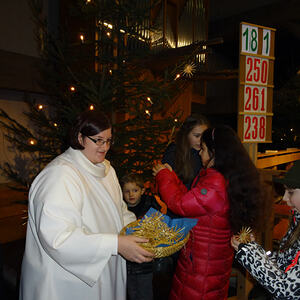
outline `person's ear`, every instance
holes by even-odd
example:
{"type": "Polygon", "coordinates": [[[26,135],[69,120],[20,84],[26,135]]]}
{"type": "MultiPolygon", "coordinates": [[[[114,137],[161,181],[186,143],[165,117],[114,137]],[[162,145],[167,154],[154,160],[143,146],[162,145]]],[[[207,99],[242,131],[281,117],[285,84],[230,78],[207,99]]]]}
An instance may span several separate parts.
{"type": "Polygon", "coordinates": [[[143,195],[146,189],[144,188],[142,188],[141,191],[141,195],[143,195]]]}
{"type": "Polygon", "coordinates": [[[84,142],[83,144],[83,136],[80,132],[78,135],[78,141],[81,146],[83,146],[84,142]]]}

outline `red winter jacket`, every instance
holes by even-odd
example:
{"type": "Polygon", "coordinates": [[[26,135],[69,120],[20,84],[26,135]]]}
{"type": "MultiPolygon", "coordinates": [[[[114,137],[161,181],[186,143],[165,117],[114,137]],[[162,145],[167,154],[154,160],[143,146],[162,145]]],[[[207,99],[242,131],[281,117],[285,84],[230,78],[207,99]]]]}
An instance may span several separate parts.
{"type": "Polygon", "coordinates": [[[198,222],[191,232],[190,237],[186,245],[181,251],[173,281],[172,289],[169,299],[210,300],[216,300],[227,299],[227,295],[232,264],[233,256],[233,249],[230,244],[231,232],[229,222],[229,202],[226,190],[226,181],[221,173],[211,168],[200,171],[199,178],[195,179],[192,189],[188,191],[187,189],[178,178],[174,172],[164,169],[157,174],[156,179],[160,194],[162,198],[166,203],[169,209],[175,213],[184,217],[197,218],[198,222]]]}

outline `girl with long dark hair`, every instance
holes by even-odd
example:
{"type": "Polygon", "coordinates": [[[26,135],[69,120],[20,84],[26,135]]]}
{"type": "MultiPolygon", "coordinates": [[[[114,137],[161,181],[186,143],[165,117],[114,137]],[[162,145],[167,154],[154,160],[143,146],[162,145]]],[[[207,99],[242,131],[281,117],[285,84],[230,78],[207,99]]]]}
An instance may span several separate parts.
{"type": "Polygon", "coordinates": [[[231,128],[224,126],[206,129],[202,135],[199,153],[201,157],[203,168],[195,179],[189,191],[169,165],[157,164],[153,169],[160,195],[170,210],[183,217],[197,218],[199,223],[192,229],[190,238],[185,248],[181,251],[173,281],[170,299],[194,299],[217,300],[227,299],[227,294],[233,259],[233,250],[230,244],[231,235],[236,233],[244,226],[250,226],[254,229],[258,220],[257,215],[260,204],[260,184],[258,172],[235,132],[231,128]]]}
{"type": "Polygon", "coordinates": [[[202,166],[201,159],[198,153],[200,149],[200,141],[202,133],[209,127],[209,122],[207,118],[203,115],[199,114],[192,114],[185,119],[178,131],[175,138],[175,142],[171,143],[167,148],[164,154],[162,159],[162,163],[168,163],[173,169],[177,175],[186,186],[189,190],[191,186],[194,179],[198,174],[202,166]]]}

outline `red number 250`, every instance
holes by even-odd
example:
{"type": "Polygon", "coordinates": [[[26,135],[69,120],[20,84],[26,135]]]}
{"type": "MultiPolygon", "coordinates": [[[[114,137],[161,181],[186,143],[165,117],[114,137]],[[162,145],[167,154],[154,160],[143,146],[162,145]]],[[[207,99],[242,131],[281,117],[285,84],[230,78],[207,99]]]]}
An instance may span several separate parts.
{"type": "Polygon", "coordinates": [[[268,60],[255,57],[247,56],[246,59],[246,82],[250,83],[254,83],[267,84],[268,78],[268,60]]]}

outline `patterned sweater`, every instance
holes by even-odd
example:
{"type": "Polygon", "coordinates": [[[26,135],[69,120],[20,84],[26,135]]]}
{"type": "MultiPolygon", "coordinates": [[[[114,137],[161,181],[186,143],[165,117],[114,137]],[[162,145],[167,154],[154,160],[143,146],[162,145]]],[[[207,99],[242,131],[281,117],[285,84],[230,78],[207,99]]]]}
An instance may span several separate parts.
{"type": "MultiPolygon", "coordinates": [[[[298,239],[291,248],[284,250],[280,250],[271,254],[269,255],[261,246],[254,242],[246,244],[241,244],[236,254],[236,258],[240,264],[244,266],[253,277],[273,295],[273,299],[295,300],[300,299],[300,239],[298,239]]],[[[284,243],[289,237],[294,229],[300,221],[300,213],[295,212],[293,218],[293,223],[279,245],[281,249],[284,243]]]]}

